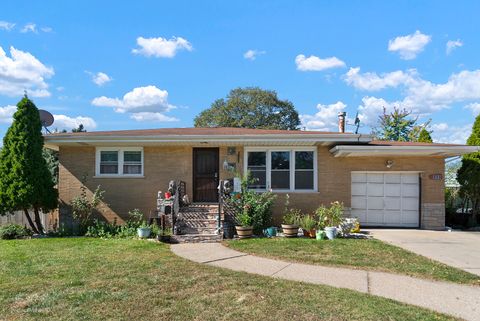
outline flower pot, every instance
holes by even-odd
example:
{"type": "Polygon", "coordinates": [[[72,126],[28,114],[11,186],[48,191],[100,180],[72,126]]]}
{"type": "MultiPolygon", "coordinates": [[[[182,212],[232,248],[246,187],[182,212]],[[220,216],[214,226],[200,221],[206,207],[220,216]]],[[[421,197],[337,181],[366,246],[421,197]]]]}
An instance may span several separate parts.
{"type": "Polygon", "coordinates": [[[298,235],[298,225],[292,224],[281,224],[283,231],[285,237],[297,237],[298,235]]]}
{"type": "Polygon", "coordinates": [[[158,240],[165,243],[169,243],[171,240],[171,236],[169,235],[159,235],[158,238],[158,240]]]}
{"type": "Polygon", "coordinates": [[[337,233],[337,228],[335,227],[326,227],[325,230],[326,235],[329,240],[333,240],[336,237],[337,233]]]}
{"type": "Polygon", "coordinates": [[[267,237],[275,237],[277,234],[277,228],[275,227],[269,227],[263,230],[263,234],[267,237]]]}
{"type": "Polygon", "coordinates": [[[238,235],[240,239],[243,239],[252,237],[253,233],[253,227],[251,226],[236,226],[237,235],[238,235]]]}
{"type": "Polygon", "coordinates": [[[316,239],[319,240],[323,240],[325,237],[325,231],[323,230],[317,230],[316,233],[316,239]]]}
{"type": "Polygon", "coordinates": [[[147,227],[143,227],[145,228],[139,228],[137,229],[137,233],[139,238],[148,238],[150,236],[151,232],[151,228],[147,227]]]}
{"type": "Polygon", "coordinates": [[[316,230],[314,229],[310,230],[302,229],[304,236],[310,238],[315,238],[316,236],[316,230]]]}

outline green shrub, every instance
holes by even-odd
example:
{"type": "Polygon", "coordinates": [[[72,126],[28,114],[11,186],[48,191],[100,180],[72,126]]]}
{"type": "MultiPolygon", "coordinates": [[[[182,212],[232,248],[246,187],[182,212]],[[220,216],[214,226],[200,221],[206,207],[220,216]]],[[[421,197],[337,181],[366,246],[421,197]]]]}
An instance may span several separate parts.
{"type": "Polygon", "coordinates": [[[317,222],[315,218],[310,215],[305,215],[300,219],[299,223],[300,227],[305,230],[309,231],[317,228],[317,222]]]}
{"type": "Polygon", "coordinates": [[[0,239],[19,239],[27,237],[32,235],[32,234],[31,230],[21,225],[15,224],[7,224],[9,225],[0,226],[0,239]]]}

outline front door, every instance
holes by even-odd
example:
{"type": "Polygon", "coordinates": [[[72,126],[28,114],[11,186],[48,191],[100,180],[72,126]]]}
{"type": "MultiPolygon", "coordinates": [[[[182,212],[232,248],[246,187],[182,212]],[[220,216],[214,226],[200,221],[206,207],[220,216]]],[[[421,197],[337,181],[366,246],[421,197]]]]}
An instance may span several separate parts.
{"type": "Polygon", "coordinates": [[[193,148],[193,202],[218,202],[218,193],[217,191],[219,171],[219,152],[218,148],[193,148]]]}

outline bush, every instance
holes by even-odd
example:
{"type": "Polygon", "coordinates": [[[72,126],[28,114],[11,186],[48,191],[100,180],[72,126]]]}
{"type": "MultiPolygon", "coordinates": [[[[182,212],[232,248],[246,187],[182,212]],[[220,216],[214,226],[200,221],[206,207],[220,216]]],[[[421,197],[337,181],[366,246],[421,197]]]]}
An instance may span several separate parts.
{"type": "Polygon", "coordinates": [[[31,236],[32,234],[31,230],[21,225],[15,224],[7,224],[9,225],[0,226],[0,239],[19,239],[31,236]]]}

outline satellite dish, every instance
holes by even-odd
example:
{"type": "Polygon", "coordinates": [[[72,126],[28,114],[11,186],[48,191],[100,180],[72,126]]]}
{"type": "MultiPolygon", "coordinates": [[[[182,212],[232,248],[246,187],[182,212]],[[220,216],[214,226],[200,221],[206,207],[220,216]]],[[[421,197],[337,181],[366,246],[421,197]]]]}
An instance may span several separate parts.
{"type": "Polygon", "coordinates": [[[53,115],[49,112],[45,110],[39,110],[40,119],[42,124],[42,126],[47,127],[52,125],[54,121],[54,119],[53,115]]]}

